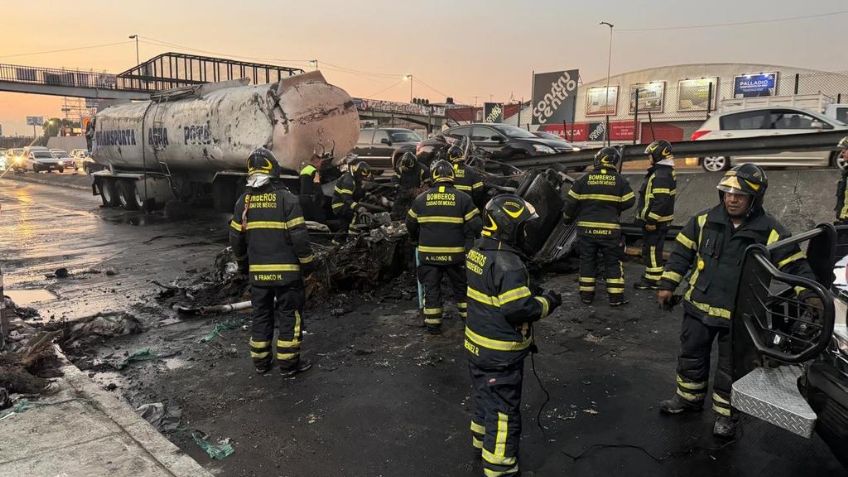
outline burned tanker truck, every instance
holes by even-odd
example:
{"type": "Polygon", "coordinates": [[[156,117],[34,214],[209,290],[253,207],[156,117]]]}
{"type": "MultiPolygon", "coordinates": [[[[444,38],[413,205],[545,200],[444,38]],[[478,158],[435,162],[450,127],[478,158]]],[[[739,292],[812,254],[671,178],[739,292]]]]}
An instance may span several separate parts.
{"type": "Polygon", "coordinates": [[[248,85],[246,79],[181,88],[154,93],[150,100],[117,105],[98,112],[96,116],[92,155],[95,161],[107,168],[93,174],[92,192],[102,198],[104,206],[134,210],[160,208],[168,201],[194,202],[211,200],[220,211],[230,211],[243,186],[247,159],[251,151],[260,146],[268,147],[274,152],[285,171],[295,175],[314,154],[330,156],[337,162],[354,147],[358,136],[359,124],[355,104],[345,91],[328,83],[320,72],[316,71],[286,78],[272,84],[248,85]]]}

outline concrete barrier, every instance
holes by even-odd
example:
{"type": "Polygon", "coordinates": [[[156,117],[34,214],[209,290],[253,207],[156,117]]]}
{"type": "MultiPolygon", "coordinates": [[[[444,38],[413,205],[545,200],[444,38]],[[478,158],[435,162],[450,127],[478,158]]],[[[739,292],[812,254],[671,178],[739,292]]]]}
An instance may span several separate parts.
{"type": "MultiPolygon", "coordinates": [[[[769,181],[765,202],[765,209],[779,220],[793,233],[809,230],[819,223],[832,222],[835,218],[834,213],[836,184],[840,177],[840,171],[836,169],[793,169],[789,170],[766,170],[769,181]]],[[[723,173],[677,173],[677,198],[675,208],[675,225],[683,225],[693,215],[718,203],[719,197],[716,187],[723,173]]],[[[640,175],[627,174],[626,177],[637,194],[644,177],[640,175]]],[[[635,208],[624,213],[624,220],[632,218],[635,214],[635,208]]]]}

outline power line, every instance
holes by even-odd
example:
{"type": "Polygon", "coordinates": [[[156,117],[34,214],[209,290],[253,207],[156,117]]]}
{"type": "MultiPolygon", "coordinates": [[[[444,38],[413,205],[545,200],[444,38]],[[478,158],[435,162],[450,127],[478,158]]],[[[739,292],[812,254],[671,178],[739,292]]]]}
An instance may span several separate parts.
{"type": "Polygon", "coordinates": [[[159,46],[169,46],[197,52],[219,56],[223,56],[240,59],[245,59],[253,61],[273,61],[291,63],[301,63],[308,64],[311,60],[303,60],[285,59],[261,57],[255,57],[218,52],[196,48],[146,37],[140,37],[143,42],[151,44],[159,44],[159,46]]]}
{"type": "MultiPolygon", "coordinates": [[[[431,90],[446,98],[451,96],[439,90],[422,80],[417,76],[415,76],[416,81],[431,90]]],[[[454,96],[455,99],[459,99],[458,97],[454,96]]]]}
{"type": "Polygon", "coordinates": [[[63,52],[83,50],[100,48],[126,44],[133,42],[130,40],[126,40],[124,41],[104,44],[94,45],[79,47],[50,50],[35,52],[23,53],[8,55],[2,55],[0,58],[7,58],[28,56],[57,53],[63,52]]]}
{"type": "Polygon", "coordinates": [[[366,96],[366,99],[370,99],[375,97],[395,87],[400,84],[405,80],[401,79],[389,86],[379,91],[366,96]]]}
{"type": "Polygon", "coordinates": [[[749,25],[783,22],[811,19],[833,16],[848,14],[848,10],[842,10],[827,13],[778,18],[772,19],[755,20],[723,23],[683,26],[639,28],[629,29],[619,29],[615,32],[640,32],[661,31],[684,30],[704,29],[724,27],[744,26],[749,25]]]}

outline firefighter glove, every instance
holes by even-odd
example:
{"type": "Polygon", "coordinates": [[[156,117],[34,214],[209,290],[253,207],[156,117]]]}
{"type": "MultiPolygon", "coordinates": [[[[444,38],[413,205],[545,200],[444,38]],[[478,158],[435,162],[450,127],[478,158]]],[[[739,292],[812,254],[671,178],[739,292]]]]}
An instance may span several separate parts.
{"type": "Polygon", "coordinates": [[[548,302],[550,311],[552,311],[556,308],[562,304],[561,294],[555,291],[551,290],[546,290],[542,295],[548,302]]]}

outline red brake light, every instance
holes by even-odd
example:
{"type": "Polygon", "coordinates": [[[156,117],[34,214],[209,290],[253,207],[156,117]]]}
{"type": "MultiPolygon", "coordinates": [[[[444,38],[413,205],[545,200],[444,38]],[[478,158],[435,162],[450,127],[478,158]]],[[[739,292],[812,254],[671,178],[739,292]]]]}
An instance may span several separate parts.
{"type": "Polygon", "coordinates": [[[710,130],[698,130],[694,132],[693,132],[691,136],[691,141],[695,141],[702,137],[711,132],[710,130]]]}

